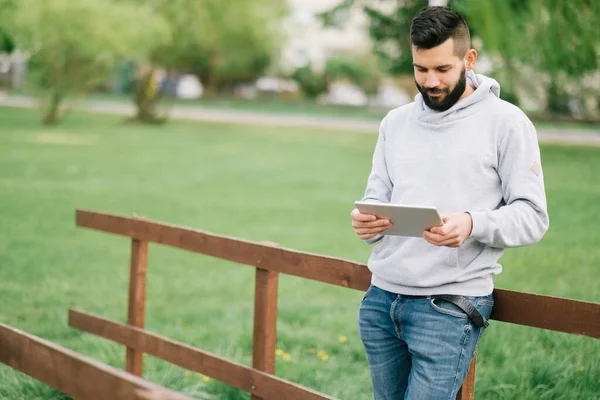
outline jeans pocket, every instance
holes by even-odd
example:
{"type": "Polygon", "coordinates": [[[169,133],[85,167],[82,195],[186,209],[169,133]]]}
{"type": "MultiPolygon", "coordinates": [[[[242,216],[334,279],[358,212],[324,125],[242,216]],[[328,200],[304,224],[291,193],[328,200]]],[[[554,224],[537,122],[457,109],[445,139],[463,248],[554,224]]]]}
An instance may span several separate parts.
{"type": "Polygon", "coordinates": [[[436,311],[443,314],[449,315],[454,317],[468,319],[468,315],[459,307],[452,303],[441,299],[437,299],[433,298],[430,302],[431,307],[436,311]]]}
{"type": "Polygon", "coordinates": [[[487,320],[489,320],[491,314],[493,309],[494,304],[494,300],[492,296],[493,295],[490,295],[485,297],[481,297],[476,300],[475,305],[477,309],[483,317],[487,320]]]}
{"type": "MultiPolygon", "coordinates": [[[[451,302],[437,298],[433,298],[430,302],[431,306],[435,311],[458,318],[469,319],[469,315],[461,308],[451,302]]],[[[485,320],[489,320],[494,304],[493,295],[478,297],[468,296],[463,297],[472,304],[482,316],[485,320]]]]}

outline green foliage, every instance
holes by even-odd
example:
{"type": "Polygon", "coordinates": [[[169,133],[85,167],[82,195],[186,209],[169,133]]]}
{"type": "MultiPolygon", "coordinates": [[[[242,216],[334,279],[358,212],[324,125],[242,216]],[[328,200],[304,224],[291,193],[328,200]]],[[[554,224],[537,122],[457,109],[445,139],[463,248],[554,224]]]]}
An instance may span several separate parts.
{"type": "Polygon", "coordinates": [[[342,79],[346,79],[361,88],[365,93],[372,94],[377,92],[379,85],[382,76],[378,69],[376,63],[369,56],[348,54],[332,58],[327,61],[325,68],[325,74],[330,82],[334,80],[342,79]]]}
{"type": "Polygon", "coordinates": [[[14,13],[16,8],[16,0],[0,0],[0,53],[5,52],[10,53],[14,50],[15,46],[14,40],[11,36],[7,31],[7,26],[14,17],[14,13]]]}
{"type": "Polygon", "coordinates": [[[512,91],[519,83],[519,68],[525,65],[548,76],[550,82],[547,89],[550,110],[559,113],[568,113],[569,96],[565,90],[566,85],[580,86],[582,78],[600,68],[600,49],[597,45],[597,40],[600,35],[600,2],[585,0],[532,0],[490,1],[464,0],[463,9],[468,10],[471,16],[469,24],[476,29],[483,41],[485,49],[500,58],[504,63],[502,74],[512,91]]]}
{"type": "Polygon", "coordinates": [[[297,68],[292,74],[291,78],[297,81],[303,93],[309,98],[313,99],[317,97],[328,89],[328,82],[325,74],[320,74],[314,71],[311,65],[309,64],[305,66],[297,68]]]}
{"type": "Polygon", "coordinates": [[[84,91],[108,77],[118,59],[126,57],[132,59],[142,60],[146,58],[151,48],[164,36],[168,34],[168,28],[156,14],[147,6],[135,6],[128,2],[113,0],[98,1],[94,0],[49,0],[41,2],[34,0],[19,0],[16,4],[13,17],[10,21],[6,21],[7,31],[23,50],[31,54],[30,65],[30,82],[43,98],[49,99],[44,120],[49,123],[57,122],[60,104],[66,97],[76,92],[84,91]],[[143,21],[143,27],[139,25],[139,21],[143,21]]]}
{"type": "Polygon", "coordinates": [[[260,76],[271,63],[271,59],[281,39],[281,22],[287,10],[286,2],[282,0],[258,0],[241,2],[214,0],[155,0],[157,7],[173,29],[173,40],[155,49],[153,59],[156,64],[172,68],[192,70],[209,89],[253,80],[260,76]]]}

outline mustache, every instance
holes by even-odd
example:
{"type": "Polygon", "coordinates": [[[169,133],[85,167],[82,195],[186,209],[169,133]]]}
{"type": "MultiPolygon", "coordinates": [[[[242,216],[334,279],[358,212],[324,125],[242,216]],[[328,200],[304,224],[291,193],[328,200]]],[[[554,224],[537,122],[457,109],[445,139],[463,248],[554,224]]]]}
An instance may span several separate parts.
{"type": "Polygon", "coordinates": [[[448,91],[443,89],[437,88],[432,88],[430,89],[425,89],[426,93],[431,94],[438,94],[443,93],[448,91]]]}

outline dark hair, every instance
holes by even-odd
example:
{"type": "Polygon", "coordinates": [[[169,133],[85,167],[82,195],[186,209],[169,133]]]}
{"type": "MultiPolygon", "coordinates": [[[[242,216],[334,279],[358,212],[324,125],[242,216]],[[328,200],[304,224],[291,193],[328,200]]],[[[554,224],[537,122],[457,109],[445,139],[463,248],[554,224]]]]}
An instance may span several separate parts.
{"type": "Polygon", "coordinates": [[[454,38],[454,53],[462,58],[471,46],[471,41],[468,27],[462,16],[455,11],[447,7],[437,6],[423,8],[412,20],[410,31],[411,44],[420,49],[430,49],[443,43],[450,38],[454,38]]]}

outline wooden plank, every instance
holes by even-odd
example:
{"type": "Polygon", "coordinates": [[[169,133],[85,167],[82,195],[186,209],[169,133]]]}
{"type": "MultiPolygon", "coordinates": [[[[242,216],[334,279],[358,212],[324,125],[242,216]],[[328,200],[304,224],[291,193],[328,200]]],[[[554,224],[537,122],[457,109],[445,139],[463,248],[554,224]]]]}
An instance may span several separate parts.
{"type": "Polygon", "coordinates": [[[143,330],[76,310],[70,309],[69,314],[69,326],[76,328],[122,344],[182,367],[205,375],[265,399],[270,400],[318,400],[334,398],[269,374],[172,340],[143,330]]]}
{"type": "Polygon", "coordinates": [[[0,362],[7,365],[55,388],[79,400],[135,400],[139,398],[138,393],[144,393],[151,394],[156,400],[192,400],[192,398],[177,393],[86,357],[61,346],[0,323],[0,362]]]}
{"type": "Polygon", "coordinates": [[[366,291],[370,284],[371,275],[365,265],[347,260],[291,250],[270,245],[238,239],[197,230],[140,219],[130,218],[107,214],[81,210],[77,210],[76,215],[77,226],[93,229],[166,245],[239,263],[345,287],[366,291]]]}
{"type": "MultiPolygon", "coordinates": [[[[276,323],[277,319],[278,283],[278,273],[256,267],[255,292],[254,321],[253,342],[253,368],[263,371],[270,374],[275,374],[276,323]]],[[[250,400],[261,400],[262,398],[252,395],[250,400]]]]}
{"type": "MultiPolygon", "coordinates": [[[[371,275],[365,265],[351,261],[292,250],[213,234],[201,231],[159,223],[148,220],[139,220],[107,214],[81,210],[77,210],[77,225],[80,226],[162,244],[278,272],[359,290],[364,291],[369,287],[371,275]]],[[[600,304],[498,289],[495,290],[496,302],[492,316],[496,320],[546,329],[600,338],[600,304]]]]}
{"type": "Polygon", "coordinates": [[[505,322],[562,332],[582,335],[595,338],[600,338],[600,303],[594,303],[541,295],[517,292],[497,288],[494,292],[495,303],[491,318],[505,322]]]}
{"type": "MultiPolygon", "coordinates": [[[[128,324],[140,328],[144,328],[145,314],[145,304],[147,272],[148,248],[148,242],[136,239],[132,239],[129,286],[128,311],[128,324]]],[[[143,361],[143,352],[138,352],[131,348],[127,348],[126,353],[126,371],[138,376],[142,377],[143,361]]]]}
{"type": "Polygon", "coordinates": [[[476,353],[471,362],[465,379],[457,395],[457,400],[474,400],[475,396],[475,384],[476,362],[476,353]]]}

